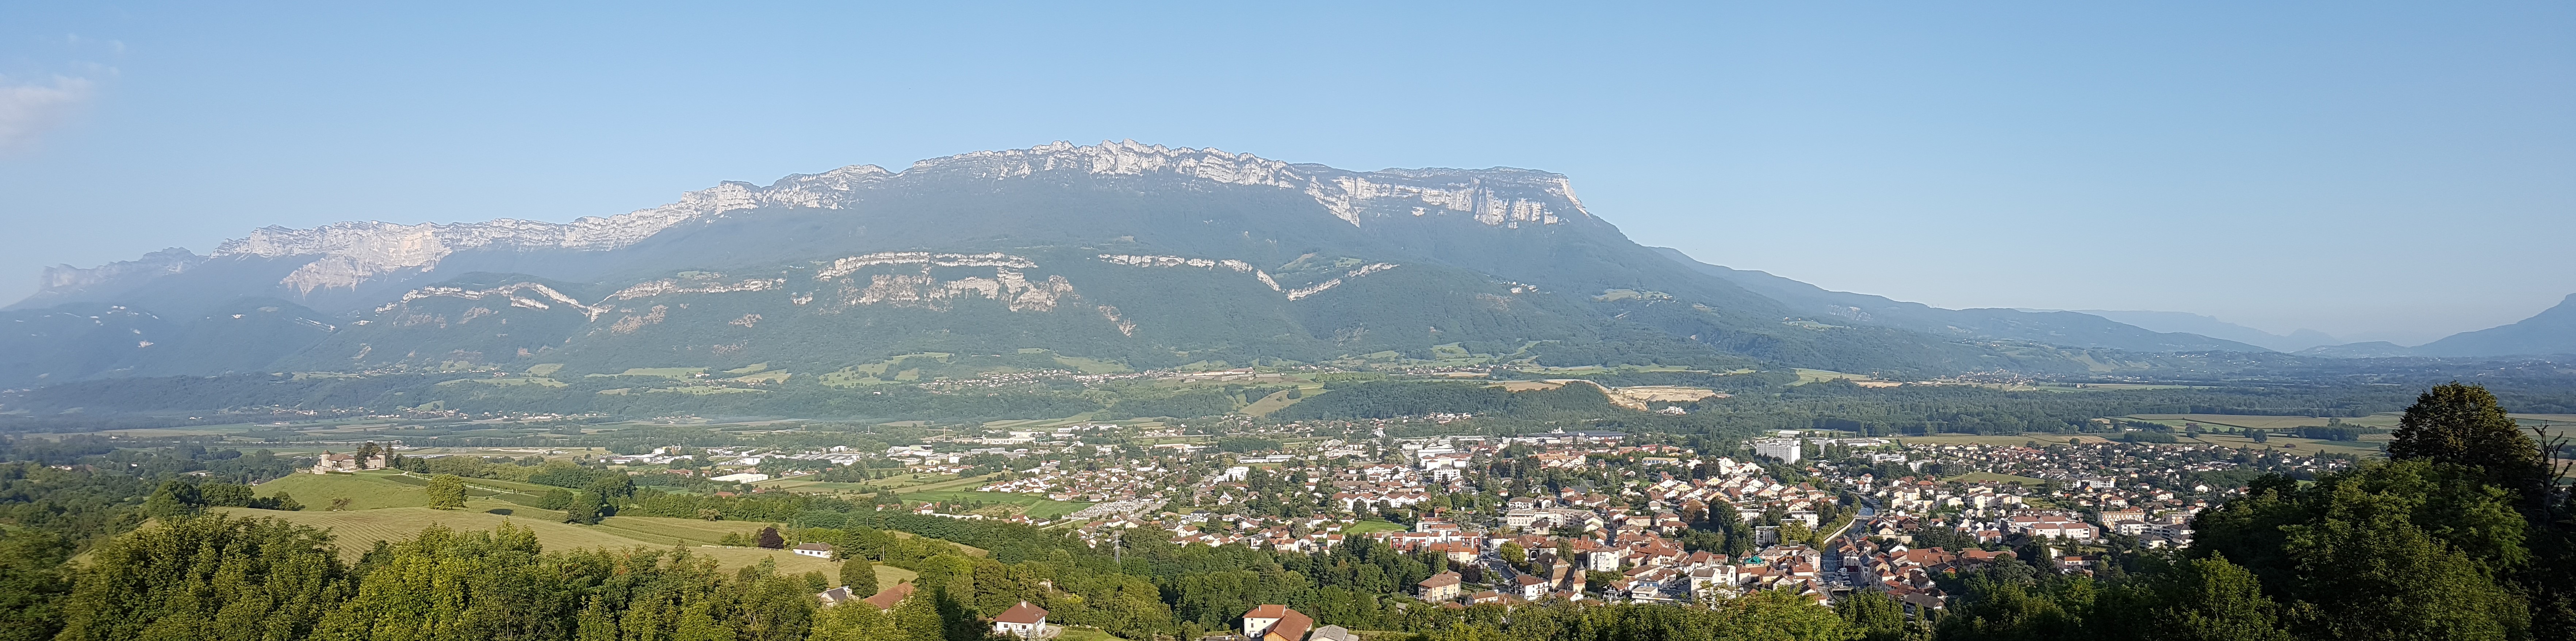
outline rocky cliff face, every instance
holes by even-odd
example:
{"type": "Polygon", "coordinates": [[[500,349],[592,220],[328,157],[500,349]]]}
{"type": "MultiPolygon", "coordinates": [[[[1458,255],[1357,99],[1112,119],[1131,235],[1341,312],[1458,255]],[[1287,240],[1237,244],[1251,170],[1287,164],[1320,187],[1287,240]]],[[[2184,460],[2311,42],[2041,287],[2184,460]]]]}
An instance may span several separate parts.
{"type": "Polygon", "coordinates": [[[210,259],[261,259],[295,264],[276,284],[285,293],[302,298],[323,290],[356,290],[369,282],[435,272],[450,255],[477,250],[530,253],[612,251],[631,246],[676,227],[764,209],[844,209],[887,187],[1037,180],[1061,183],[1100,178],[1125,178],[1281,189],[1309,196],[1326,214],[1356,228],[1404,218],[1458,219],[1486,227],[1513,229],[1591,219],[1562,174],[1503,168],[1484,170],[1423,169],[1356,172],[1309,164],[1295,164],[1213,149],[1172,148],[1129,141],[1079,146],[1061,142],[1029,149],[979,152],[919,161],[899,175],[873,165],[854,165],[822,173],[790,175],[765,186],[728,181],[663,206],[606,217],[585,217],[566,223],[503,219],[480,222],[404,224],[376,221],[346,222],[305,229],[266,227],[219,245],[210,257],[198,257],[181,248],[92,269],[62,267],[47,271],[43,299],[75,298],[82,291],[130,284],[132,274],[178,273],[210,259]]]}

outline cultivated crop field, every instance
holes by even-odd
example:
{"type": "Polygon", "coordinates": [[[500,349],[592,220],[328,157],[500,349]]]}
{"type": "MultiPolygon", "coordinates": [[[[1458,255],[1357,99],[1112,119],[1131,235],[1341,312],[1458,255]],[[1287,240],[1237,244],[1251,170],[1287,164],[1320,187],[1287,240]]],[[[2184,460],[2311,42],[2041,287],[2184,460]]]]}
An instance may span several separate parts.
{"type": "Polygon", "coordinates": [[[902,497],[908,501],[968,501],[1015,506],[1031,519],[1044,520],[1056,518],[1089,507],[1093,503],[1055,501],[1032,495],[990,492],[950,490],[936,490],[904,493],[902,497]]]}
{"type": "Polygon", "coordinates": [[[2070,438],[2077,439],[2087,444],[2105,442],[2112,440],[2094,435],[2075,435],[2033,433],[2020,435],[1988,435],[1946,434],[1919,436],[1882,437],[1915,444],[1940,445],[1944,444],[1967,445],[2016,446],[2036,441],[2042,445],[2063,444],[2070,438]]]}

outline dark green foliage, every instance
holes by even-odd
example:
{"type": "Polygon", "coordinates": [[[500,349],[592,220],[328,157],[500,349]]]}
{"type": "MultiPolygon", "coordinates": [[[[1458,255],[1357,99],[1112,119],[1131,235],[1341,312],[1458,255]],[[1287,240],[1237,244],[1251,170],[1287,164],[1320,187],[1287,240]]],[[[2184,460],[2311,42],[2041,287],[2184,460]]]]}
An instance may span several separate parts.
{"type": "Polygon", "coordinates": [[[305,638],[322,613],[334,608],[346,594],[346,575],[323,533],[283,521],[205,516],[173,518],[156,527],[131,534],[96,549],[63,604],[64,626],[58,641],[120,641],[139,638],[174,638],[288,641],[305,638]]]}
{"type": "Polygon", "coordinates": [[[2283,608],[2263,593],[2259,580],[2244,568],[2228,562],[2220,555],[2174,563],[2169,567],[2154,567],[2137,581],[2111,589],[2104,596],[2091,627],[2112,638],[2151,641],[2288,641],[2292,638],[2282,623],[2283,608]]]}
{"type": "Polygon", "coordinates": [[[1242,437],[1227,437],[1219,440],[1217,445],[1219,452],[1242,453],[1272,451],[1278,450],[1282,447],[1280,442],[1274,439],[1244,436],[1242,437]]]}
{"type": "Polygon", "coordinates": [[[450,474],[439,474],[432,477],[424,491],[428,496],[429,507],[442,510],[453,510],[463,508],[466,500],[466,487],[461,477],[450,474]]]}
{"type": "Polygon", "coordinates": [[[2512,493],[2480,482],[2478,469],[2418,460],[2380,464],[2324,477],[2305,489],[2280,476],[2255,481],[2252,493],[2199,517],[2196,550],[2242,563],[2261,579],[2266,591],[2292,607],[2287,619],[2302,636],[2360,637],[2422,635],[2443,638],[2500,638],[2523,627],[2523,609],[2495,579],[2529,561],[2524,519],[2512,509],[2512,493]]]}
{"type": "Polygon", "coordinates": [[[871,595],[880,590],[873,562],[866,558],[853,557],[844,559],[839,570],[841,585],[848,587],[852,594],[862,596],[871,595]]]}
{"type": "Polygon", "coordinates": [[[2545,460],[2535,442],[2508,416],[2495,397],[2482,386],[2451,383],[2432,387],[2404,412],[2399,429],[2386,449],[2391,458],[2420,459],[2482,468],[2491,480],[2504,486],[2536,495],[2550,477],[2545,460]]]}
{"type": "Polygon", "coordinates": [[[565,522],[578,524],[595,525],[604,518],[614,514],[614,508],[608,503],[606,498],[594,491],[584,490],[573,495],[568,506],[564,509],[566,513],[565,522]]]}
{"type": "Polygon", "coordinates": [[[1902,605],[1882,592],[1872,590],[1855,593],[1836,602],[1833,608],[1853,632],[1859,635],[1859,641],[1900,641],[1908,621],[1902,605]]]}
{"type": "Polygon", "coordinates": [[[1238,405],[1234,397],[1216,389],[1195,389],[1137,398],[1123,398],[1110,406],[1106,417],[1116,419],[1143,417],[1195,417],[1220,415],[1233,411],[1238,405]]]}
{"type": "Polygon", "coordinates": [[[755,543],[758,547],[774,549],[780,549],[785,547],[785,540],[775,527],[765,526],[756,534],[755,543]]]}
{"type": "Polygon", "coordinates": [[[0,641],[50,641],[61,627],[63,599],[72,587],[63,575],[61,564],[72,553],[70,542],[52,533],[26,529],[0,528],[0,641]]]}

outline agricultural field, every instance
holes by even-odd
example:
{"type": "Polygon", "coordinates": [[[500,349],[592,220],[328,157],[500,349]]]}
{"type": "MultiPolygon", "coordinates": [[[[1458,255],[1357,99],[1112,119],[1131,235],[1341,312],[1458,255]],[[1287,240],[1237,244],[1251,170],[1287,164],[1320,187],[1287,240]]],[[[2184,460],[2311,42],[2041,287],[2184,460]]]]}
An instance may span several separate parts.
{"type": "MultiPolygon", "coordinates": [[[[2253,429],[2287,429],[2306,426],[2326,426],[2328,419],[2319,417],[2198,414],[2142,414],[2125,417],[2132,419],[2158,423],[2180,428],[2186,422],[2195,422],[2207,426],[2220,426],[2253,429]]],[[[2342,419],[2343,422],[2357,427],[2396,428],[2396,416],[2391,414],[2381,414],[2372,416],[2342,419]]]]}
{"type": "Polygon", "coordinates": [[[2112,440],[2095,435],[2078,435],[2032,433],[2020,435],[1990,435],[1944,434],[1920,436],[1907,436],[1885,437],[1911,444],[1940,445],[1965,445],[2016,446],[2036,442],[2043,444],[2064,444],[2069,438],[2078,440],[2085,444],[2108,442],[2112,440]]]}
{"type": "MultiPolygon", "coordinates": [[[[1124,639],[1094,628],[1069,626],[1059,626],[1060,634],[1056,637],[1061,641],[1127,641],[1124,639]]],[[[892,585],[881,580],[879,585],[892,585]]]]}
{"type": "Polygon", "coordinates": [[[1325,388],[1319,384],[1309,384],[1296,387],[1302,397],[1293,399],[1288,397],[1289,391],[1283,390],[1265,396],[1241,409],[1243,413],[1254,416],[1265,416],[1301,401],[1305,397],[1311,397],[1325,392],[1325,388]]]}
{"type": "Polygon", "coordinates": [[[999,512],[1024,514],[1033,520],[1049,520],[1089,507],[1093,503],[1055,501],[1032,495],[990,492],[950,490],[933,490],[927,491],[902,493],[902,497],[908,501],[971,501],[996,505],[975,511],[990,516],[1001,516],[992,512],[994,507],[1004,508],[999,512]]]}
{"type": "Polygon", "coordinates": [[[2321,452],[2370,457],[2382,455],[2379,449],[2386,436],[2378,436],[2372,441],[2326,441],[2273,435],[2268,437],[2265,443],[2255,443],[2247,436],[2235,434],[2217,434],[2204,432],[2197,438],[2176,435],[2180,443],[2201,443],[2238,448],[2272,448],[2308,452],[2321,452]]]}
{"type": "MultiPolygon", "coordinates": [[[[301,473],[293,474],[254,487],[255,495],[266,497],[286,492],[311,509],[327,509],[334,498],[350,499],[347,509],[358,510],[399,507],[426,507],[426,477],[392,471],[371,471],[362,473],[317,475],[301,473]]],[[[546,492],[557,488],[493,479],[466,479],[468,498],[511,502],[524,507],[546,492]]]]}
{"type": "Polygon", "coordinates": [[[1868,381],[1876,380],[1872,376],[1864,374],[1856,374],[1824,370],[1800,368],[1795,370],[1799,379],[1790,385],[1798,385],[1835,380],[1868,381]]]}

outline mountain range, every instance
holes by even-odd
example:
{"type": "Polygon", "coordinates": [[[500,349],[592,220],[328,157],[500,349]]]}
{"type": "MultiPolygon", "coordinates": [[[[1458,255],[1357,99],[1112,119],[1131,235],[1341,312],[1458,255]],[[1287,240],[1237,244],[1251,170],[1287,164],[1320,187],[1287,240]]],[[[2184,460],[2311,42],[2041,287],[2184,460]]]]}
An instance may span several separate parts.
{"type": "Polygon", "coordinates": [[[2369,342],[2315,347],[2298,352],[2304,355],[2355,358],[2388,357],[2485,357],[2540,354],[2576,354],[2576,294],[2571,294],[2556,305],[2522,321],[2486,329],[2458,333],[2423,345],[2408,347],[2386,342],[2369,342]]]}
{"type": "Polygon", "coordinates": [[[202,255],[175,247],[100,267],[46,269],[39,292],[1,312],[0,386],[27,386],[98,377],[536,367],[576,374],[687,366],[853,376],[866,364],[913,353],[1027,354],[1137,368],[1293,363],[1367,363],[1412,366],[1656,364],[1730,368],[1751,363],[1912,376],[1998,370],[2071,374],[2173,367],[2176,354],[2265,352],[2262,346],[2191,333],[2153,331],[2093,314],[1985,309],[1952,310],[1824,289],[1760,272],[1728,269],[1636,243],[1585,207],[1564,175],[1515,168],[1346,170],[1208,149],[1172,148],[1127,142],[979,152],[920,161],[898,173],[866,164],[757,184],[728,181],[657,208],[558,223],[506,219],[452,224],[338,223],[310,229],[260,228],[202,255]]]}
{"type": "Polygon", "coordinates": [[[2212,316],[2183,312],[2127,310],[2074,310],[2119,322],[2161,332],[2191,333],[2243,343],[2283,352],[2295,352],[2313,347],[2341,344],[2347,341],[2312,329],[2299,329],[2283,335],[2224,321],[2212,316]]]}

